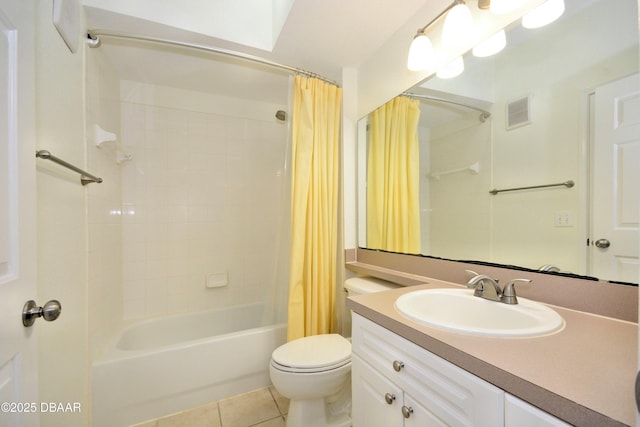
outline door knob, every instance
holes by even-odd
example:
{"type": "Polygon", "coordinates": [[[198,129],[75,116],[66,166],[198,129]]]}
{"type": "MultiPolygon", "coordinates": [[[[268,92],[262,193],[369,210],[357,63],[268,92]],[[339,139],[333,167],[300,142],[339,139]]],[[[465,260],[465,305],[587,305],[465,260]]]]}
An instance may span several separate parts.
{"type": "Polygon", "coordinates": [[[59,301],[55,300],[48,301],[44,306],[38,307],[34,300],[29,300],[24,304],[22,315],[22,322],[25,327],[29,327],[33,325],[37,318],[41,317],[47,321],[54,321],[61,315],[61,304],[59,301]]]}
{"type": "Polygon", "coordinates": [[[599,248],[604,249],[608,248],[610,245],[610,241],[606,239],[599,239],[594,242],[594,245],[599,248]]]}
{"type": "Polygon", "coordinates": [[[396,398],[394,394],[388,393],[385,394],[385,399],[386,403],[390,405],[394,402],[396,398]]]}

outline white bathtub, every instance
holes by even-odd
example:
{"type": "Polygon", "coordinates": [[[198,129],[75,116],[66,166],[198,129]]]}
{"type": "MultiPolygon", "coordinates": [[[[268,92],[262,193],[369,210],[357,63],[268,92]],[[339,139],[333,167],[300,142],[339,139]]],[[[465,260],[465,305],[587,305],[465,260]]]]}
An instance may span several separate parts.
{"type": "Polygon", "coordinates": [[[263,304],[254,304],[192,314],[174,316],[137,322],[125,328],[112,346],[101,359],[93,363],[93,413],[94,427],[107,427],[124,426],[159,417],[269,385],[269,362],[272,351],[286,341],[286,325],[259,326],[263,319],[263,304]]]}

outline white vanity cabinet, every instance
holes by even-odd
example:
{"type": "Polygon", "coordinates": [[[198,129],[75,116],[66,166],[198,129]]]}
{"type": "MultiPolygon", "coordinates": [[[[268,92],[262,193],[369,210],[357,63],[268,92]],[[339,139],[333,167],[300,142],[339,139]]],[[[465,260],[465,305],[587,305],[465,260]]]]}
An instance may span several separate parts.
{"type": "Polygon", "coordinates": [[[559,419],[505,392],[505,427],[570,427],[570,425],[559,419]]]}
{"type": "Polygon", "coordinates": [[[359,315],[354,312],[352,339],[353,350],[352,369],[353,391],[353,408],[352,415],[354,427],[427,426],[499,426],[504,424],[504,391],[492,385],[359,315]]]}
{"type": "Polygon", "coordinates": [[[353,399],[352,418],[354,427],[388,427],[483,426],[528,427],[569,427],[567,423],[513,396],[373,322],[353,312],[352,339],[352,369],[353,399]]]}

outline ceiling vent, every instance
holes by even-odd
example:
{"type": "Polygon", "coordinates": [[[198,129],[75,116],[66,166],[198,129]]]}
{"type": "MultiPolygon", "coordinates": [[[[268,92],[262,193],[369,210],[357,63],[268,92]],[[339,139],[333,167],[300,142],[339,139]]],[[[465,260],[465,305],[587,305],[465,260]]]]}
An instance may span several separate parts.
{"type": "Polygon", "coordinates": [[[531,95],[509,102],[506,107],[506,129],[509,130],[517,128],[531,123],[531,95]]]}

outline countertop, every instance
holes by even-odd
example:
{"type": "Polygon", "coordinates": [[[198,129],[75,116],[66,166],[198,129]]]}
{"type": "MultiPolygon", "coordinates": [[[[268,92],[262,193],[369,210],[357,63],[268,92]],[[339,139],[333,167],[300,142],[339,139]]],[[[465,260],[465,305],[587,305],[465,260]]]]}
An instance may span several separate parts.
{"type": "Polygon", "coordinates": [[[634,395],[634,386],[637,364],[638,338],[637,324],[611,318],[549,305],[564,318],[566,325],[562,331],[552,335],[530,338],[494,338],[451,332],[421,324],[405,317],[394,308],[395,301],[400,295],[417,290],[436,288],[461,288],[456,284],[431,279],[428,284],[406,287],[388,291],[351,297],[347,301],[347,306],[355,312],[515,396],[573,425],[586,426],[610,426],[635,425],[636,410],[634,395]]]}

